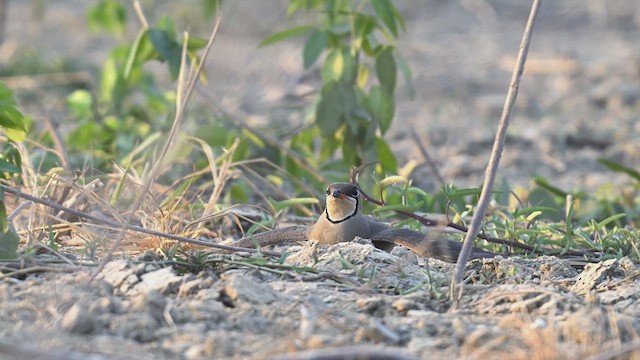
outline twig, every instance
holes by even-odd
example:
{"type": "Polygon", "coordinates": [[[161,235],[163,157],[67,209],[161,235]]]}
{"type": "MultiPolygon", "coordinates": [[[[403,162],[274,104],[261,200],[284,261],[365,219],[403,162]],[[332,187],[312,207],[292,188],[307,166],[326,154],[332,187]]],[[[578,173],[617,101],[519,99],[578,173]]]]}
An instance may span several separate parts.
{"type": "Polygon", "coordinates": [[[444,178],[441,175],[434,160],[429,154],[426,148],[420,139],[414,127],[411,127],[411,135],[415,143],[417,144],[420,151],[430,169],[432,174],[437,180],[440,186],[441,187],[446,185],[444,178]]]}
{"type": "MultiPolygon", "coordinates": [[[[451,222],[434,220],[416,214],[412,212],[401,210],[393,210],[398,214],[412,218],[418,221],[427,227],[446,226],[468,234],[469,229],[462,225],[451,222]]],[[[540,248],[526,244],[488,236],[482,233],[475,235],[481,239],[485,240],[489,242],[514,247],[534,253],[540,248]]],[[[570,249],[563,252],[562,253],[566,255],[583,257],[584,256],[596,256],[595,252],[584,250],[576,250],[570,249]]],[[[364,200],[371,202],[379,206],[383,206],[385,205],[384,201],[377,200],[369,195],[361,188],[361,195],[364,200]]],[[[351,168],[350,181],[355,184],[358,184],[358,176],[360,169],[351,168]]],[[[549,254],[551,253],[541,252],[544,254],[549,254]]]]}
{"type": "MultiPolygon", "coordinates": [[[[400,210],[393,210],[397,213],[414,219],[428,227],[441,226],[446,226],[467,233],[468,229],[464,226],[451,222],[443,222],[427,218],[408,211],[400,210]]],[[[496,243],[515,247],[529,251],[535,251],[534,247],[529,245],[492,237],[485,236],[484,234],[477,234],[478,237],[493,243],[496,243]]],[[[361,193],[364,199],[373,203],[379,206],[385,206],[384,202],[371,197],[361,189],[361,193]]]]}
{"type": "MultiPolygon", "coordinates": [[[[95,216],[62,206],[56,203],[27,194],[2,184],[0,186],[6,192],[23,198],[52,208],[61,211],[101,224],[116,228],[128,230],[178,241],[208,247],[216,248],[224,250],[238,252],[238,251],[247,252],[257,252],[257,249],[236,247],[212,243],[187,237],[170,234],[154,230],[147,229],[137,226],[115,222],[110,220],[100,218],[95,216]]],[[[272,256],[282,256],[279,252],[261,251],[262,254],[272,256]]]]}
{"type": "Polygon", "coordinates": [[[58,127],[53,125],[51,118],[48,116],[44,116],[43,119],[49,135],[58,154],[60,155],[59,160],[61,161],[64,168],[68,173],[72,173],[71,169],[67,160],[68,156],[67,150],[61,137],[58,130],[58,127]]]}
{"type": "Polygon", "coordinates": [[[139,0],[134,0],[133,3],[133,7],[138,18],[144,28],[147,29],[149,28],[149,25],[143,12],[141,6],[139,2],[139,0]]]}
{"type": "Polygon", "coordinates": [[[457,262],[454,269],[454,274],[452,284],[452,289],[455,292],[456,287],[461,288],[462,279],[463,281],[467,261],[473,247],[474,240],[479,232],[481,227],[481,223],[491,198],[494,183],[505,140],[510,117],[512,111],[516,100],[521,77],[524,69],[534,24],[540,5],[541,0],[533,0],[530,14],[523,35],[517,59],[499,123],[491,155],[486,169],[484,183],[478,203],[457,262]]]}
{"type": "Polygon", "coordinates": [[[380,347],[374,347],[362,345],[357,345],[353,346],[348,346],[301,351],[296,353],[280,354],[267,358],[270,360],[274,359],[287,360],[329,360],[352,359],[385,360],[413,360],[418,359],[412,356],[403,354],[396,350],[392,351],[384,349],[380,347]]]}
{"type": "Polygon", "coordinates": [[[79,268],[77,267],[61,267],[43,266],[37,265],[13,271],[0,275],[0,280],[2,280],[9,277],[13,277],[32,273],[41,272],[53,272],[66,273],[77,272],[79,268]]]}

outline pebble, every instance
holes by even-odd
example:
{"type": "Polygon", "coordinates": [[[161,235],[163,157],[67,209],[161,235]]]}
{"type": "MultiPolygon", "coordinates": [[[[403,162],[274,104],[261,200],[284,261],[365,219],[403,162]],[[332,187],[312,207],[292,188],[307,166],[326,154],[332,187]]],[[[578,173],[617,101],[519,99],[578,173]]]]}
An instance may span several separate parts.
{"type": "Polygon", "coordinates": [[[92,332],[94,328],[94,323],[91,316],[78,304],[72,305],[63,316],[61,323],[63,328],[67,331],[78,334],[88,334],[92,332]]]}

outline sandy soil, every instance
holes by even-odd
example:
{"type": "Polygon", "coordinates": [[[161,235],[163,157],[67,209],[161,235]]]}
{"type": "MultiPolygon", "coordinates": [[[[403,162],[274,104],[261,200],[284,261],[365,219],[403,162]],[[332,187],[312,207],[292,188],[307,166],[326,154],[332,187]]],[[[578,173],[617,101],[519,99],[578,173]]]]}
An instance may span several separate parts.
{"type": "MultiPolygon", "coordinates": [[[[638,266],[625,258],[582,267],[553,257],[499,259],[471,262],[463,298],[452,302],[447,293],[452,265],[418,258],[400,248],[389,254],[374,249],[366,240],[321,248],[307,245],[281,249],[292,252],[285,264],[315,268],[320,274],[237,265],[248,260],[238,255],[214,261],[218,265],[198,270],[165,266],[153,253],[139,259],[122,259],[112,262],[92,283],[87,282],[93,269],[53,264],[37,273],[0,279],[0,358],[85,359],[90,352],[96,358],[279,358],[304,350],[311,359],[317,349],[338,348],[343,355],[389,351],[411,358],[582,358],[632,349],[638,357],[640,323],[638,266]]],[[[500,174],[513,185],[527,185],[533,175],[543,175],[559,186],[593,191],[606,182],[622,183],[627,179],[604,170],[595,160],[603,156],[640,169],[640,42],[640,3],[628,1],[581,1],[544,2],[535,31],[528,66],[521,89],[500,174]]],[[[413,70],[416,98],[399,97],[395,122],[388,137],[402,162],[422,158],[409,134],[412,127],[418,131],[446,180],[461,186],[479,185],[529,8],[528,2],[464,0],[415,2],[399,1],[408,29],[397,44],[413,70]]],[[[286,1],[228,1],[224,22],[209,65],[209,90],[223,108],[257,125],[302,123],[302,115],[289,109],[291,104],[306,104],[310,98],[300,95],[318,86],[318,68],[303,73],[298,40],[257,50],[259,40],[296,22],[283,16],[286,1]]],[[[34,49],[46,59],[80,59],[80,66],[94,72],[102,62],[114,39],[87,34],[83,17],[87,1],[48,1],[42,19],[33,16],[33,2],[10,2],[0,62],[5,63],[22,50],[34,49]]],[[[25,105],[34,116],[63,117],[64,95],[25,88],[40,100],[25,105]]],[[[204,36],[207,26],[185,6],[177,10],[168,2],[159,2],[147,15],[155,19],[171,9],[181,24],[190,24],[204,36]]],[[[422,167],[416,175],[416,186],[433,189],[434,178],[422,167]]],[[[138,26],[132,18],[129,38],[138,26]]],[[[72,259],[79,254],[62,252],[72,259]]]]}

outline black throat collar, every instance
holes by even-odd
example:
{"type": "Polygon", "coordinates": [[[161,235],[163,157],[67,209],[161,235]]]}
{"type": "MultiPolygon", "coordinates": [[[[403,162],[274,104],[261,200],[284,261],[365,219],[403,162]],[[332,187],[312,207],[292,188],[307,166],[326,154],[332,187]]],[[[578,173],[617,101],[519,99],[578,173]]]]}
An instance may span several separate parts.
{"type": "Polygon", "coordinates": [[[333,220],[329,215],[328,211],[328,207],[325,207],[325,215],[328,221],[332,223],[333,224],[338,224],[348,220],[356,215],[358,211],[359,205],[359,200],[356,196],[355,201],[355,206],[354,210],[351,214],[344,218],[339,220],[333,220]]]}

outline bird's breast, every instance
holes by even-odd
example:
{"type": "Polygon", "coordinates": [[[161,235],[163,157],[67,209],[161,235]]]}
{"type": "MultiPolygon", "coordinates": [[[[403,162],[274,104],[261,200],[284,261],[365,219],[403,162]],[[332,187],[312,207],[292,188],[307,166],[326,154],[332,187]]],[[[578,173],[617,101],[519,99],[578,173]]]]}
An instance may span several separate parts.
{"type": "Polygon", "coordinates": [[[353,240],[357,236],[364,238],[370,238],[371,234],[370,233],[369,225],[365,218],[360,215],[346,221],[336,224],[329,222],[323,215],[313,226],[309,234],[309,240],[316,240],[321,244],[336,244],[342,242],[348,242],[353,240]]]}

